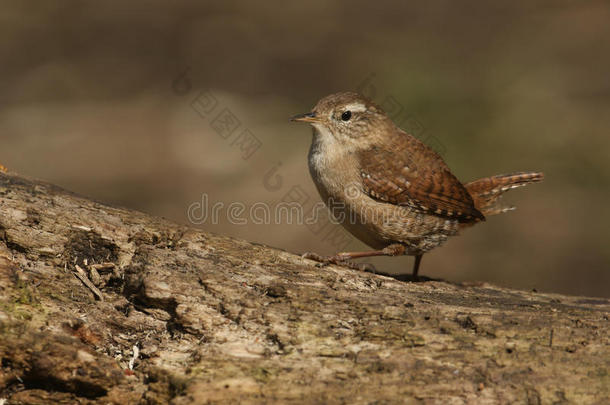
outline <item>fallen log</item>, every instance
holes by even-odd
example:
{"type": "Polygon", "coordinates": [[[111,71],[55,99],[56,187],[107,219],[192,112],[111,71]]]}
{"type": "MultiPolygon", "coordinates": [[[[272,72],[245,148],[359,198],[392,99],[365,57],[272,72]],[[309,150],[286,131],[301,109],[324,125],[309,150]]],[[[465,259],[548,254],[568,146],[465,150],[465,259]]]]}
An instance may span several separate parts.
{"type": "Polygon", "coordinates": [[[146,404],[237,403],[513,403],[609,403],[610,342],[608,333],[610,300],[519,291],[484,284],[462,285],[439,281],[413,283],[333,265],[322,268],[300,256],[274,248],[201,231],[140,213],[95,202],[45,183],[9,173],[0,174],[0,399],[9,404],[87,403],[146,404]]]}

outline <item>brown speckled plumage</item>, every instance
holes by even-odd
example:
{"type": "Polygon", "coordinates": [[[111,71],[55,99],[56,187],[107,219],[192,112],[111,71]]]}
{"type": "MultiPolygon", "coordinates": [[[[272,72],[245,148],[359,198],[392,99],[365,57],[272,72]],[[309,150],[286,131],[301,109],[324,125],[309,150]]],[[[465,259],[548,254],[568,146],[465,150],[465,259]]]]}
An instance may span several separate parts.
{"type": "Polygon", "coordinates": [[[542,180],[542,173],[530,172],[484,178],[464,185],[455,177],[441,157],[425,144],[398,128],[380,108],[369,100],[355,93],[338,93],[321,99],[311,113],[296,116],[292,120],[310,122],[315,130],[309,154],[310,172],[323,200],[332,208],[335,215],[339,214],[345,227],[357,237],[377,251],[341,253],[328,259],[335,262],[359,257],[407,254],[417,256],[413,272],[416,276],[421,255],[440,245],[450,236],[457,234],[460,229],[484,220],[486,216],[502,213],[513,208],[500,205],[500,196],[509,189],[542,180]]]}
{"type": "Polygon", "coordinates": [[[451,173],[441,157],[420,141],[396,128],[396,133],[389,135],[388,145],[371,147],[358,153],[360,168],[362,174],[364,189],[370,196],[376,199],[398,205],[412,207],[424,212],[462,221],[468,221],[476,219],[482,220],[484,217],[475,206],[474,202],[469,192],[455,176],[451,173]]]}

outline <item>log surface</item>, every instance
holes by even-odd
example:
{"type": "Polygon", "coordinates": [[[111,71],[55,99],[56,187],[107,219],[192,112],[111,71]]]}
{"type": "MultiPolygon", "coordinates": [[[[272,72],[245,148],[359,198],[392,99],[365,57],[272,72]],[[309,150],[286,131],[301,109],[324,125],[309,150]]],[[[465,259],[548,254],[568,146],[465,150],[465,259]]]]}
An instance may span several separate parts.
{"type": "Polygon", "coordinates": [[[0,172],[0,396],[7,404],[60,403],[106,404],[291,403],[448,403],[601,404],[610,402],[610,342],[608,333],[610,300],[510,290],[485,284],[461,285],[438,281],[413,283],[333,265],[321,268],[297,255],[258,244],[207,233],[144,214],[95,202],[42,182],[0,172]]]}

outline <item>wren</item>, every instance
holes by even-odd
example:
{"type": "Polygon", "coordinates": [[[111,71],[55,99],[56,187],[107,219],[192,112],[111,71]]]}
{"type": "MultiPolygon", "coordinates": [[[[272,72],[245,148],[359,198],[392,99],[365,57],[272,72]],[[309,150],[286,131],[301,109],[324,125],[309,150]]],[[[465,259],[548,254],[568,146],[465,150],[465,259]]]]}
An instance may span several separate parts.
{"type": "Polygon", "coordinates": [[[291,121],[307,122],[313,126],[313,137],[308,157],[310,173],[322,199],[347,230],[374,250],[359,252],[342,252],[328,258],[309,253],[305,257],[328,263],[343,263],[352,259],[375,256],[415,255],[412,276],[416,279],[423,254],[435,248],[463,229],[485,220],[487,216],[503,213],[515,208],[501,204],[500,198],[507,190],[543,180],[543,172],[521,172],[484,178],[463,184],[453,175],[441,156],[421,141],[397,127],[381,108],[370,100],[356,93],[346,92],[330,95],[320,100],[311,112],[292,117],[291,121]]]}

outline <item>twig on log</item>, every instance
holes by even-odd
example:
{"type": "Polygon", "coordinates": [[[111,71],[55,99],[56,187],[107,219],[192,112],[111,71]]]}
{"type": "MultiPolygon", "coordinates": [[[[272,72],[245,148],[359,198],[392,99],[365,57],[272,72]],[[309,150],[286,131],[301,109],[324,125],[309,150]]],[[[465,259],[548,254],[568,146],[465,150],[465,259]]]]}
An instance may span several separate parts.
{"type": "Polygon", "coordinates": [[[78,265],[75,266],[76,271],[74,273],[75,276],[80,279],[82,283],[92,291],[97,299],[101,301],[105,301],[104,300],[102,293],[89,279],[85,271],[78,265]]]}

